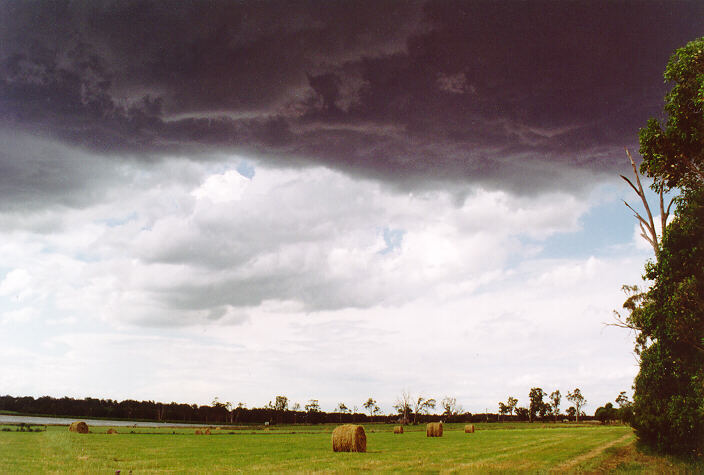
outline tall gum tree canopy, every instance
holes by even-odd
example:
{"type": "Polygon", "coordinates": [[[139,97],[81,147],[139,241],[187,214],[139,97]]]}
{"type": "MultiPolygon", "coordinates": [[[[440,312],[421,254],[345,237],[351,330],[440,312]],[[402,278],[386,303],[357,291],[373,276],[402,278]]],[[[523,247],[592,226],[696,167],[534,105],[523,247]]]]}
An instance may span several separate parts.
{"type": "Polygon", "coordinates": [[[677,50],[668,63],[664,76],[673,87],[665,98],[666,124],[661,124],[652,118],[640,132],[641,172],[655,179],[653,189],[678,189],[680,194],[676,201],[675,217],[664,230],[656,261],[647,263],[645,276],[653,285],[644,293],[630,298],[623,306],[631,311],[628,321],[630,327],[636,330],[636,352],[640,357],[640,369],[634,383],[634,415],[632,423],[640,440],[661,451],[702,457],[704,453],[704,173],[704,38],[700,38],[677,50]]]}
{"type": "Polygon", "coordinates": [[[647,124],[640,132],[640,152],[643,158],[640,171],[656,179],[656,186],[663,186],[667,189],[674,188],[688,189],[701,188],[704,178],[704,38],[700,38],[677,50],[669,60],[664,74],[665,80],[673,85],[665,100],[665,111],[668,117],[666,122],[663,126],[655,119],[650,119],[647,124]]]}

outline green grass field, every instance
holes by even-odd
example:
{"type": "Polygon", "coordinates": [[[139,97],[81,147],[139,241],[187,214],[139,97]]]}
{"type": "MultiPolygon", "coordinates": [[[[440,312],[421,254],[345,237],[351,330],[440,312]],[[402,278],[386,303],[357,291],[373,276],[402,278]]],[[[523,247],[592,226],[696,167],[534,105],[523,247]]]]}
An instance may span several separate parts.
{"type": "Polygon", "coordinates": [[[443,438],[426,438],[423,426],[408,427],[403,435],[393,435],[391,425],[372,424],[366,426],[368,453],[332,453],[330,437],[333,425],[305,426],[277,426],[267,430],[260,428],[215,429],[210,436],[194,434],[194,429],[173,428],[116,428],[120,434],[106,435],[107,427],[92,426],[90,434],[69,433],[66,426],[49,426],[45,432],[15,432],[13,426],[3,426],[13,431],[0,431],[0,473],[35,472],[65,472],[144,473],[164,471],[188,472],[241,471],[355,471],[514,472],[583,471],[664,472],[701,473],[704,466],[641,453],[634,448],[634,437],[630,427],[564,424],[476,424],[477,430],[474,434],[464,434],[461,424],[446,424],[443,438]]]}

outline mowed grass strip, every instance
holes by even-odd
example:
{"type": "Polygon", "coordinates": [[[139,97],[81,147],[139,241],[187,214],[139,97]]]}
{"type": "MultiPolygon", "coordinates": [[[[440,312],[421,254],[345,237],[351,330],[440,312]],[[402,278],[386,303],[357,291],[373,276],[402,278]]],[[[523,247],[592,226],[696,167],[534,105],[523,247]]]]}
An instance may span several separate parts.
{"type": "Polygon", "coordinates": [[[690,459],[684,459],[672,456],[665,456],[653,453],[650,449],[643,447],[639,448],[634,434],[630,434],[625,440],[620,440],[615,444],[607,448],[597,456],[574,467],[571,472],[596,473],[614,473],[618,474],[625,473],[674,474],[699,474],[704,473],[704,460],[694,461],[690,459]]]}
{"type": "Polygon", "coordinates": [[[193,429],[149,429],[117,428],[120,433],[108,436],[106,427],[91,427],[92,434],[69,433],[66,427],[49,427],[49,431],[32,433],[0,432],[0,473],[35,472],[129,472],[150,473],[164,471],[334,471],[361,470],[390,471],[548,471],[632,432],[625,426],[560,427],[547,429],[537,424],[523,424],[514,429],[494,428],[484,431],[480,425],[474,434],[464,434],[462,425],[455,427],[448,425],[442,437],[427,438],[423,427],[415,426],[401,435],[393,435],[393,425],[366,425],[368,453],[333,453],[330,435],[334,426],[321,427],[317,430],[299,426],[278,426],[272,431],[214,431],[212,436],[195,435],[193,429]]]}

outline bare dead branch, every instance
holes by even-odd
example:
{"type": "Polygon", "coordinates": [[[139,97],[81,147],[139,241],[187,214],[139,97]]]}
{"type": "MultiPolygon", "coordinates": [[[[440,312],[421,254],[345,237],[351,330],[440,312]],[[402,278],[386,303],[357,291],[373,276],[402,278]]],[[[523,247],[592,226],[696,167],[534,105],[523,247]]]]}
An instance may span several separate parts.
{"type": "Polygon", "coordinates": [[[636,211],[626,202],[624,200],[624,204],[632,211],[633,211],[634,215],[640,222],[641,226],[644,225],[650,231],[649,225],[647,221],[636,211]]]}
{"type": "MultiPolygon", "coordinates": [[[[622,175],[621,176],[636,192],[640,198],[646,211],[648,220],[647,221],[629,205],[626,202],[626,206],[633,211],[640,222],[640,225],[642,233],[641,235],[651,244],[655,252],[656,258],[658,255],[658,240],[653,217],[640,180],[640,176],[638,170],[629,150],[626,148],[625,150],[631,164],[636,180],[636,186],[628,179],[622,175]]],[[[661,218],[663,214],[661,211],[661,218]]]]}
{"type": "Polygon", "coordinates": [[[669,211],[666,213],[664,209],[663,187],[661,186],[659,190],[659,204],[660,208],[661,226],[661,233],[664,233],[666,226],[669,211]]]}
{"type": "Polygon", "coordinates": [[[669,215],[670,211],[670,209],[675,200],[675,198],[673,198],[670,200],[670,204],[669,202],[666,213],[669,215]]]}
{"type": "Polygon", "coordinates": [[[639,194],[639,191],[628,178],[623,175],[620,175],[621,178],[626,181],[637,194],[639,194]]]}
{"type": "Polygon", "coordinates": [[[641,223],[639,223],[641,231],[641,233],[640,235],[654,247],[658,246],[657,245],[657,243],[653,241],[651,237],[646,234],[646,232],[641,223]]]}

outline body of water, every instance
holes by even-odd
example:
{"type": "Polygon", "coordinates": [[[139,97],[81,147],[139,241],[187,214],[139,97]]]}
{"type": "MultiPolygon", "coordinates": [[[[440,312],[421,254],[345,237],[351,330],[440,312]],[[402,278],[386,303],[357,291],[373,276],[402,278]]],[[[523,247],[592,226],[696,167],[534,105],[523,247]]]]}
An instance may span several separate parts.
{"type": "Polygon", "coordinates": [[[120,421],[110,420],[79,418],[51,417],[41,417],[17,415],[4,415],[0,414],[0,424],[11,424],[24,423],[30,425],[69,425],[73,422],[80,421],[85,421],[88,425],[99,426],[146,427],[214,427],[214,425],[208,424],[165,423],[155,422],[142,422],[119,420],[120,421]]]}

